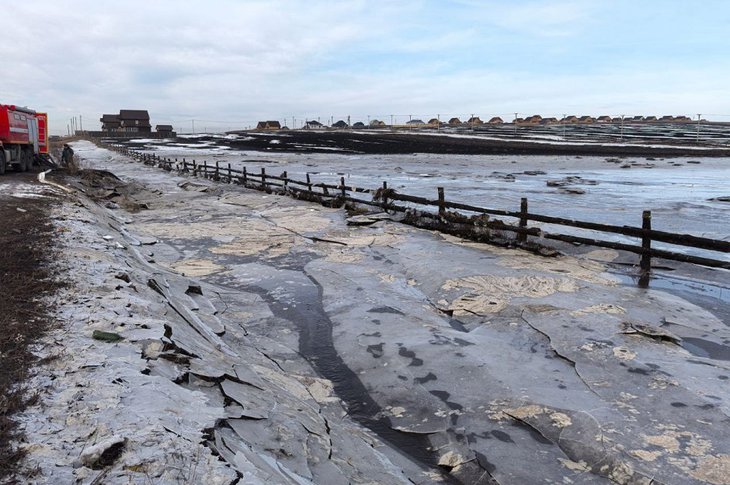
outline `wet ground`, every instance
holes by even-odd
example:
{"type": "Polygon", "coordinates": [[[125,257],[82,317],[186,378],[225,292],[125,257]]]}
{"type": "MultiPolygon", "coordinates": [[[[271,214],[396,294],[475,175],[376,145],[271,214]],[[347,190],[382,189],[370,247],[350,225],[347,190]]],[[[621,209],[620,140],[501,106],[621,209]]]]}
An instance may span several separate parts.
{"type": "MultiPolygon", "coordinates": [[[[447,200],[503,210],[519,211],[521,197],[527,197],[531,213],[618,225],[641,226],[641,211],[651,209],[654,229],[721,239],[730,238],[730,213],[727,209],[730,195],[730,158],[707,158],[694,156],[652,157],[469,155],[424,153],[401,155],[294,153],[243,150],[235,144],[244,135],[198,136],[165,141],[153,140],[131,141],[132,145],[171,159],[214,163],[258,173],[262,168],[274,176],[286,171],[291,178],[302,180],[309,174],[312,181],[339,184],[340,177],[345,177],[347,185],[375,190],[386,180],[389,187],[403,193],[436,199],[436,187],[444,187],[447,200]]],[[[635,244],[636,240],[622,236],[547,225],[541,225],[545,230],[635,244]]],[[[719,259],[730,257],[725,254],[655,243],[656,247],[719,259]]],[[[270,146],[277,146],[293,135],[286,133],[272,133],[258,136],[267,139],[270,146]]]]}
{"type": "MultiPolygon", "coordinates": [[[[286,483],[296,475],[323,484],[341,476],[352,482],[406,479],[425,484],[444,475],[451,480],[466,483],[728,483],[730,460],[727,350],[730,346],[724,273],[713,271],[704,295],[689,288],[636,287],[609,272],[622,256],[610,250],[584,250],[580,257],[541,258],[532,254],[472,243],[384,220],[369,226],[347,226],[344,211],[162,172],[80,142],[74,148],[88,165],[109,170],[125,181],[145,185],[144,210],[131,214],[112,204],[94,211],[116,218],[126,234],[140,241],[146,265],[133,281],[162,273],[170,289],[154,276],[173,308],[194,307],[196,333],[181,324],[171,325],[167,337],[195,359],[189,364],[186,388],[202,390],[213,375],[220,385],[204,392],[223,407],[212,433],[216,448],[234,469],[286,483]],[[294,383],[273,389],[286,376],[305,383],[316,400],[316,417],[289,396],[296,393],[294,383]],[[358,424],[370,426],[377,456],[363,457],[364,443],[358,424]],[[225,376],[230,365],[237,370],[238,384],[225,376]],[[280,472],[264,471],[263,462],[276,464],[280,472]],[[196,296],[196,280],[210,303],[196,296]]],[[[146,361],[152,375],[186,382],[159,361],[146,361]]]]}

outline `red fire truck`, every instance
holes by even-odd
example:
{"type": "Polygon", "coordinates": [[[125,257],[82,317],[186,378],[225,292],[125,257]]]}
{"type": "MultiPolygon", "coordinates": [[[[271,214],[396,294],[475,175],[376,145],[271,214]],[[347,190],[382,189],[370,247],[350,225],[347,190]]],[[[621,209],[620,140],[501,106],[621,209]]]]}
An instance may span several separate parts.
{"type": "Polygon", "coordinates": [[[0,175],[4,173],[11,164],[19,171],[26,171],[31,168],[35,161],[48,157],[48,129],[46,113],[39,113],[29,109],[10,105],[0,104],[0,175]]]}

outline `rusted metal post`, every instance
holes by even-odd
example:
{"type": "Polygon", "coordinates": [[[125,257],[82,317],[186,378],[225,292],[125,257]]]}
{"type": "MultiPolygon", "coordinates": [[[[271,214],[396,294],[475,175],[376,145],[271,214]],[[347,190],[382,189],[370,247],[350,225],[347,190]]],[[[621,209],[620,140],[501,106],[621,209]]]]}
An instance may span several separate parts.
{"type": "Polygon", "coordinates": [[[265,189],[266,189],[266,176],[265,169],[263,166],[261,169],[261,178],[262,188],[265,189]]]}
{"type": "MultiPolygon", "coordinates": [[[[526,229],[528,220],[527,218],[528,212],[528,198],[521,198],[520,213],[519,227],[526,229]]],[[[520,243],[525,243],[527,240],[527,234],[524,232],[519,232],[517,238],[520,243]]]]}
{"type": "Polygon", "coordinates": [[[437,187],[438,197],[438,212],[440,217],[444,216],[446,208],[445,207],[445,201],[444,188],[442,187],[437,187]]]}
{"type": "Polygon", "coordinates": [[[640,266],[642,273],[646,273],[650,272],[651,268],[651,211],[645,210],[642,214],[642,228],[643,232],[642,237],[642,253],[641,255],[640,266]]]}
{"type": "Polygon", "coordinates": [[[340,186],[341,192],[341,196],[343,199],[346,198],[345,177],[341,177],[341,181],[340,179],[341,184],[340,186]]]}

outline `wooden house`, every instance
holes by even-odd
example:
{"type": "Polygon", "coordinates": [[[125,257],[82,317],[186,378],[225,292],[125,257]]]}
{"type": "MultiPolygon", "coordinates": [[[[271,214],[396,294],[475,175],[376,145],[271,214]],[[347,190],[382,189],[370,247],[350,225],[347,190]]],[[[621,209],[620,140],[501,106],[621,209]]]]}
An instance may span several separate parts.
{"type": "Polygon", "coordinates": [[[452,117],[448,122],[449,125],[453,126],[457,126],[462,124],[462,123],[459,118],[455,117],[452,117]]]}
{"type": "Polygon", "coordinates": [[[118,114],[103,114],[99,121],[102,123],[102,131],[111,132],[121,131],[121,122],[118,114]]]}
{"type": "Polygon", "coordinates": [[[259,121],[257,125],[257,130],[280,130],[281,128],[279,121],[269,120],[267,121],[259,121]]]}
{"type": "Polygon", "coordinates": [[[306,121],[304,127],[304,129],[313,130],[321,130],[325,128],[325,126],[321,123],[320,122],[315,120],[310,120],[312,121],[306,121]]]}
{"type": "Polygon", "coordinates": [[[497,116],[493,117],[488,121],[488,124],[494,125],[497,124],[503,124],[504,122],[502,118],[497,116]]]}
{"type": "Polygon", "coordinates": [[[126,110],[122,109],[118,116],[121,126],[121,131],[135,133],[151,133],[151,127],[149,114],[147,110],[126,110]]]}
{"type": "Polygon", "coordinates": [[[163,124],[160,124],[156,125],[155,130],[160,136],[171,137],[175,136],[172,125],[163,124]]]}

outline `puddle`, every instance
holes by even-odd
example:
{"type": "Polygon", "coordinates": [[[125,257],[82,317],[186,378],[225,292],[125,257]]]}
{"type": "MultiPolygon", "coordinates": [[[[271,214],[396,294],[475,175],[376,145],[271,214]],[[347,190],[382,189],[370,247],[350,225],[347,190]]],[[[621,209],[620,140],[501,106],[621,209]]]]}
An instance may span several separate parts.
{"type": "Polygon", "coordinates": [[[687,337],[682,340],[681,346],[691,353],[696,356],[718,360],[730,361],[730,347],[721,345],[713,342],[698,338],[687,337]]]}
{"type": "MultiPolygon", "coordinates": [[[[715,315],[726,325],[730,326],[730,288],[708,282],[702,282],[675,277],[654,271],[649,279],[648,288],[660,290],[685,299],[690,302],[701,307],[715,315]]],[[[611,275],[617,277],[624,286],[638,286],[640,277],[617,271],[610,271],[611,275]]]]}
{"type": "MultiPolygon", "coordinates": [[[[402,433],[391,428],[391,423],[377,402],[372,398],[359,378],[344,362],[334,347],[332,332],[333,325],[322,305],[322,290],[319,284],[302,271],[301,267],[294,269],[290,263],[288,270],[297,272],[293,279],[290,272],[288,276],[265,278],[255,285],[242,287],[243,290],[258,294],[266,301],[275,316],[292,322],[299,329],[299,351],[312,365],[321,376],[331,381],[337,396],[345,402],[350,416],[355,420],[372,431],[385,441],[417,462],[430,468],[436,467],[437,461],[435,455],[430,449],[430,441],[426,436],[402,433]]],[[[371,353],[377,354],[379,350],[376,346],[372,346],[371,353]]]]}

